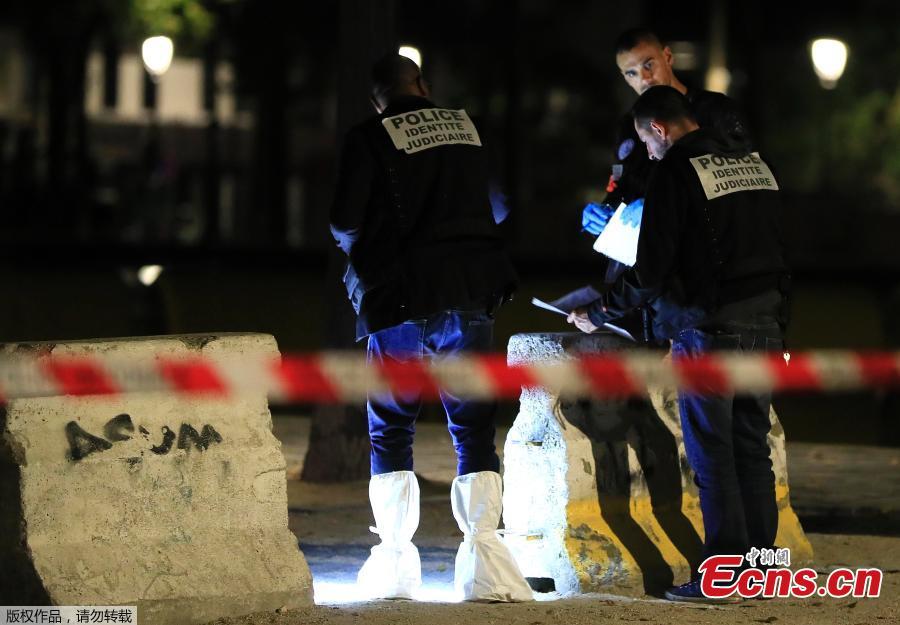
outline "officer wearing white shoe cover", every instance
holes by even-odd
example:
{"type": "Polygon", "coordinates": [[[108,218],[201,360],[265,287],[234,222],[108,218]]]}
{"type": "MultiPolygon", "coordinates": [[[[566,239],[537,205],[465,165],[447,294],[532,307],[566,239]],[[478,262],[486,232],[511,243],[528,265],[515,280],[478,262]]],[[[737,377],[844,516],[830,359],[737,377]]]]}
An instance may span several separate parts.
{"type": "MultiPolygon", "coordinates": [[[[505,215],[491,206],[485,151],[478,131],[464,110],[443,109],[429,100],[429,90],[416,63],[394,53],[374,64],[372,102],[379,114],[349,130],[343,147],[336,195],[331,214],[331,233],[349,258],[344,282],[357,315],[357,339],[367,338],[370,363],[450,358],[461,352],[490,350],[494,312],[515,288],[516,276],[496,227],[505,215]]],[[[478,601],[525,601],[533,595],[513,558],[496,533],[501,514],[501,482],[494,442],[494,403],[465,401],[442,391],[441,397],[458,460],[458,476],[452,484],[452,511],[464,536],[456,558],[455,585],[460,599],[478,601]]],[[[369,395],[368,410],[372,472],[369,493],[380,541],[358,574],[358,586],[371,598],[414,598],[421,581],[419,553],[411,541],[419,522],[419,489],[413,469],[412,441],[422,399],[413,394],[378,393],[369,395]]]]}

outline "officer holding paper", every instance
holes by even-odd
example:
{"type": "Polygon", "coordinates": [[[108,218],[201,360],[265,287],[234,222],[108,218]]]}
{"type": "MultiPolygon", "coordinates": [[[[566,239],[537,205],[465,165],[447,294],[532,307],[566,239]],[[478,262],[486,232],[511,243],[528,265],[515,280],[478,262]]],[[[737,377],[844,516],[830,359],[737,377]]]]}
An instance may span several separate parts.
{"type": "MultiPolygon", "coordinates": [[[[568,320],[586,333],[647,303],[654,311],[654,335],[672,340],[673,359],[694,359],[710,351],[742,352],[782,350],[783,309],[788,283],[779,224],[780,203],[778,183],[765,160],[741,143],[712,128],[700,128],[687,99],[673,87],[652,86],[639,97],[633,109],[634,127],[652,159],[658,162],[648,184],[634,270],[619,277],[612,290],[587,307],[573,311],[568,320]]],[[[744,554],[751,548],[773,548],[778,517],[768,442],[770,394],[739,395],[711,384],[709,388],[692,391],[679,390],[679,403],[686,454],[696,476],[705,531],[704,556],[744,554]]],[[[682,601],[705,601],[697,578],[666,593],[667,598],[682,601]]]]}
{"type": "MultiPolygon", "coordinates": [[[[684,94],[699,125],[712,128],[729,137],[736,143],[751,146],[743,116],[735,101],[720,93],[688,88],[673,72],[673,52],[653,31],[642,28],[634,28],[621,33],[615,44],[616,63],[625,81],[639,95],[652,86],[659,85],[669,86],[684,94]]],[[[616,209],[621,203],[627,204],[627,213],[640,215],[647,182],[654,166],[643,144],[635,133],[630,114],[622,118],[617,132],[615,157],[607,187],[607,195],[603,204],[591,203],[583,209],[582,230],[593,235],[600,235],[616,209]]],[[[642,308],[623,321],[643,343],[656,344],[661,337],[653,337],[651,313],[642,308]]],[[[606,267],[604,283],[610,286],[631,264],[615,260],[616,255],[606,254],[610,259],[606,267]]],[[[626,239],[613,246],[619,248],[629,244],[626,239]]],[[[603,252],[602,248],[595,245],[595,250],[603,252]]]]}

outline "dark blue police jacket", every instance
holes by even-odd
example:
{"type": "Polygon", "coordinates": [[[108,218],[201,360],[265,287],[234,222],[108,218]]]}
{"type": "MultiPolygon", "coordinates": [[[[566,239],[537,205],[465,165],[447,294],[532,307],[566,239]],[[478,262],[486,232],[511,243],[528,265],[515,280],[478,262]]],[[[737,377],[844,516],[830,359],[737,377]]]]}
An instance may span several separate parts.
{"type": "Polygon", "coordinates": [[[517,279],[491,211],[487,157],[476,130],[464,113],[441,109],[425,98],[405,97],[392,102],[383,113],[352,128],[346,136],[341,156],[336,194],[330,215],[332,235],[349,258],[344,281],[357,315],[357,340],[384,328],[449,309],[476,309],[493,305],[513,292],[517,279]]]}

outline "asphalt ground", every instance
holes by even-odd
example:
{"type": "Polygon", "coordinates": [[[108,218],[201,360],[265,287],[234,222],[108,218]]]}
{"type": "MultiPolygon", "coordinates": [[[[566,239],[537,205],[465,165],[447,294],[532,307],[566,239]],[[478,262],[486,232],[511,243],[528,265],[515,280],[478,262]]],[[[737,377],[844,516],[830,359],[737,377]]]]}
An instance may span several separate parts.
{"type": "MultiPolygon", "coordinates": [[[[816,560],[823,570],[853,558],[833,552],[845,535],[895,539],[900,547],[900,449],[864,446],[788,443],[788,469],[792,504],[808,533],[825,535],[818,542],[826,546],[822,561],[816,560]]],[[[310,484],[299,480],[309,438],[310,418],[277,415],[274,419],[275,435],[280,439],[287,464],[290,527],[294,532],[311,567],[320,600],[342,602],[352,598],[356,573],[378,538],[367,530],[374,522],[368,505],[367,480],[338,484],[310,484]]],[[[413,455],[422,493],[421,521],[415,539],[421,555],[426,596],[439,600],[451,598],[454,558],[461,536],[450,511],[449,490],[457,468],[447,428],[436,422],[418,423],[413,455]]],[[[497,445],[500,456],[507,429],[498,428],[497,445]]],[[[554,593],[541,598],[558,598],[554,593]]],[[[891,568],[897,568],[889,562],[881,562],[891,568]]]]}

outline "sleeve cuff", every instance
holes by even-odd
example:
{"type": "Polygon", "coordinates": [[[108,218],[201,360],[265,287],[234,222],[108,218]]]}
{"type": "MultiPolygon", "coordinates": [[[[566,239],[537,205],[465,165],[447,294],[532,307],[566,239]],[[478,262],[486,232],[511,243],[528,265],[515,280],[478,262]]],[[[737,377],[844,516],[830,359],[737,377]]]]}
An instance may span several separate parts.
{"type": "Polygon", "coordinates": [[[601,297],[590,304],[587,309],[588,317],[595,326],[600,327],[611,319],[612,316],[608,314],[605,295],[601,295],[601,297]]]}

